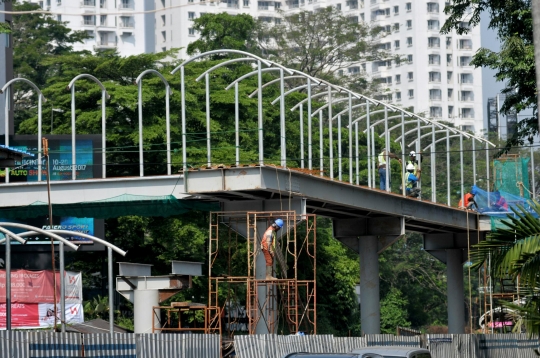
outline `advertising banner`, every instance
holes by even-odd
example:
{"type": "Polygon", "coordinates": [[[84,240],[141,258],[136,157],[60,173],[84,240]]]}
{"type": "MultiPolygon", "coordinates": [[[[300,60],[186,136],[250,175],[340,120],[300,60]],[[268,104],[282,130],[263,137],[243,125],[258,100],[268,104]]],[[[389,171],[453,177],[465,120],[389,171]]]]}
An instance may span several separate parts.
{"type": "MultiPolygon", "coordinates": [[[[11,297],[12,303],[54,303],[53,276],[51,271],[12,270],[11,275],[11,297]]],[[[65,303],[82,303],[82,280],[81,273],[66,271],[64,276],[64,280],[66,291],[65,303]]],[[[0,270],[0,303],[6,303],[6,274],[5,270],[0,270]]],[[[60,283],[60,274],[56,271],[57,283],[56,287],[57,301],[59,303],[60,283]]]]}
{"type": "MultiPolygon", "coordinates": [[[[54,295],[53,272],[46,271],[12,270],[11,275],[11,301],[12,315],[11,319],[12,327],[21,328],[40,328],[54,325],[54,295]]],[[[84,323],[84,315],[82,303],[82,274],[78,272],[65,271],[64,280],[66,292],[65,300],[66,304],[66,323],[84,323]]],[[[6,329],[6,270],[0,270],[0,329],[6,329]]],[[[61,316],[60,309],[60,274],[56,271],[57,283],[56,287],[58,323],[61,316]]]]}

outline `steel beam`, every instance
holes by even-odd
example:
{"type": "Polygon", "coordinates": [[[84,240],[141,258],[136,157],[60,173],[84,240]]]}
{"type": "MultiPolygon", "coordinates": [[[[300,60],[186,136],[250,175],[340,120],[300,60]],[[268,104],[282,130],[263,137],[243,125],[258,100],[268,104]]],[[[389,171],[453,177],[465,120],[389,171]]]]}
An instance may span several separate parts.
{"type": "Polygon", "coordinates": [[[472,232],[452,233],[426,234],[424,236],[424,250],[442,262],[447,264],[447,257],[446,252],[449,250],[461,250],[461,263],[468,261],[468,249],[471,245],[478,244],[479,238],[481,242],[485,237],[485,233],[481,232],[479,237],[477,230],[472,232]]]}

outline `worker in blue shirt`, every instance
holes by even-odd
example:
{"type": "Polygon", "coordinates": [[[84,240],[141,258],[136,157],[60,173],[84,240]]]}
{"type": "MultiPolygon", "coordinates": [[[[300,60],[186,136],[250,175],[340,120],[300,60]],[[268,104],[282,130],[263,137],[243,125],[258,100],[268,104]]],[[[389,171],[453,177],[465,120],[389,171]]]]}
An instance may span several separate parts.
{"type": "Polygon", "coordinates": [[[406,196],[417,198],[420,194],[420,190],[417,186],[418,181],[421,175],[421,171],[419,168],[415,168],[414,164],[410,163],[406,166],[405,180],[406,182],[406,196]],[[415,172],[416,170],[416,176],[415,172]]]}

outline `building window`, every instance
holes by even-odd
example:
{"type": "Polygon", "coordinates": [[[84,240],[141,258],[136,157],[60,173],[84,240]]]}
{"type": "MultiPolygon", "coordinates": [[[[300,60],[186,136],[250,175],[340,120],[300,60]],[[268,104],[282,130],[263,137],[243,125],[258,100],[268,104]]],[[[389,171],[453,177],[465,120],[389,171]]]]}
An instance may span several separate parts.
{"type": "Polygon", "coordinates": [[[431,48],[440,48],[440,39],[437,37],[429,37],[428,40],[428,47],[431,48]]]}
{"type": "Polygon", "coordinates": [[[406,3],[405,6],[406,11],[408,12],[412,11],[412,3],[408,2],[410,3],[406,3]]]}
{"type": "Polygon", "coordinates": [[[453,117],[453,114],[454,106],[448,106],[448,117],[451,117],[449,118],[453,117]]]}
{"type": "Polygon", "coordinates": [[[62,5],[62,1],[61,0],[57,0],[56,3],[57,6],[61,6],[62,5]]]}
{"type": "Polygon", "coordinates": [[[166,24],[166,15],[161,15],[162,25],[163,26],[167,25],[166,24]]]}
{"type": "Polygon", "coordinates": [[[243,7],[249,7],[249,0],[243,0],[243,7]]]}
{"type": "Polygon", "coordinates": [[[462,108],[461,111],[461,116],[462,118],[466,118],[470,119],[474,118],[474,110],[471,108],[462,108]]]}
{"type": "Polygon", "coordinates": [[[414,79],[414,77],[413,72],[408,72],[407,77],[409,82],[413,81],[414,79]]]}
{"type": "Polygon", "coordinates": [[[452,47],[452,38],[450,37],[446,37],[446,49],[451,49],[452,47]]]}
{"type": "Polygon", "coordinates": [[[62,16],[61,15],[57,15],[57,20],[58,22],[62,22],[62,16]]]}
{"type": "Polygon", "coordinates": [[[429,2],[431,3],[427,3],[427,9],[428,13],[438,13],[439,11],[439,4],[437,3],[429,2]]]}
{"type": "Polygon", "coordinates": [[[474,101],[474,95],[473,91],[461,91],[460,100],[464,102],[470,102],[474,101]]]}
{"type": "Polygon", "coordinates": [[[472,50],[472,40],[468,39],[463,39],[459,40],[459,48],[461,49],[468,50],[472,50]]]}
{"type": "Polygon", "coordinates": [[[394,14],[397,15],[399,14],[399,6],[394,6],[394,14]]]}
{"type": "Polygon", "coordinates": [[[394,32],[399,32],[400,26],[400,24],[398,23],[394,23],[393,28],[394,32]]]}
{"type": "Polygon", "coordinates": [[[440,65],[440,55],[434,54],[430,54],[432,55],[428,55],[428,61],[430,65],[440,65]]]}
{"type": "Polygon", "coordinates": [[[165,42],[166,40],[166,31],[163,31],[161,32],[162,36],[162,42],[165,42]]]}
{"type": "Polygon", "coordinates": [[[401,92],[396,92],[396,101],[401,101],[401,92]]]}
{"type": "Polygon", "coordinates": [[[414,91],[415,90],[412,89],[408,90],[408,95],[409,99],[413,99],[414,97],[414,91]]]}
{"type": "Polygon", "coordinates": [[[83,0],[83,6],[87,7],[91,7],[95,6],[95,0],[83,0]]]}
{"type": "Polygon", "coordinates": [[[448,100],[452,100],[453,98],[453,90],[452,88],[448,88],[447,92],[448,98],[448,100]]]}
{"type": "Polygon", "coordinates": [[[349,67],[348,69],[348,73],[351,74],[356,74],[360,73],[360,68],[357,66],[353,66],[355,67],[349,67]]]}
{"type": "Polygon", "coordinates": [[[95,25],[95,16],[93,15],[84,15],[83,18],[83,24],[86,25],[95,25]]]}
{"type": "Polygon", "coordinates": [[[407,57],[409,65],[410,64],[414,63],[413,62],[413,55],[408,55],[407,57]]]}
{"type": "Polygon", "coordinates": [[[442,116],[442,108],[440,107],[430,107],[430,117],[435,118],[441,118],[442,116]]]}
{"type": "Polygon", "coordinates": [[[472,57],[470,56],[461,56],[460,59],[460,65],[461,67],[470,66],[470,61],[471,63],[472,57]]]}
{"type": "Polygon", "coordinates": [[[349,0],[351,1],[347,1],[347,5],[348,5],[350,9],[358,9],[358,1],[356,0],[349,0]]]}
{"type": "Polygon", "coordinates": [[[131,4],[130,0],[121,0],[121,8],[124,9],[128,9],[132,8],[132,4],[131,4]]]}
{"type": "MultiPolygon", "coordinates": [[[[100,0],[100,8],[106,8],[107,4],[106,0],[100,0]]],[[[61,0],[57,0],[57,5],[61,5],[61,0]]]]}
{"type": "Polygon", "coordinates": [[[428,20],[428,30],[434,31],[438,31],[440,28],[439,21],[437,20],[428,20]]]}
{"type": "Polygon", "coordinates": [[[188,19],[191,20],[195,19],[195,12],[188,12],[188,19]]]}
{"type": "Polygon", "coordinates": [[[411,47],[413,45],[413,41],[412,37],[407,37],[406,42],[408,47],[411,47]]]}
{"type": "Polygon", "coordinates": [[[451,83],[452,81],[453,73],[452,71],[448,71],[447,74],[447,79],[448,83],[451,83]]]}
{"type": "Polygon", "coordinates": [[[395,75],[395,82],[396,84],[400,84],[401,82],[401,75],[397,74],[399,75],[395,75]]]}
{"type": "Polygon", "coordinates": [[[277,25],[281,24],[281,19],[280,17],[276,17],[275,19],[274,17],[274,23],[277,25]]]}
{"type": "Polygon", "coordinates": [[[460,83],[465,84],[473,84],[473,74],[465,73],[461,74],[460,75],[460,83]]]}
{"type": "Polygon", "coordinates": [[[343,76],[344,73],[343,70],[338,70],[338,74],[339,76],[343,76]]]}
{"type": "Polygon", "coordinates": [[[407,29],[411,29],[412,27],[412,20],[407,20],[406,23],[407,29]]]}
{"type": "Polygon", "coordinates": [[[447,54],[447,66],[452,66],[452,54],[447,54]]]}
{"type": "Polygon", "coordinates": [[[89,38],[94,38],[94,31],[90,30],[87,30],[86,33],[87,34],[89,38]]]}
{"type": "Polygon", "coordinates": [[[280,9],[281,7],[281,2],[275,2],[274,4],[274,8],[276,9],[280,9]]]}
{"type": "Polygon", "coordinates": [[[341,5],[341,3],[337,3],[339,4],[336,4],[336,9],[338,10],[342,10],[341,5]]]}
{"type": "Polygon", "coordinates": [[[435,101],[440,101],[442,96],[441,91],[440,89],[430,89],[429,92],[429,99],[435,101]]]}
{"type": "Polygon", "coordinates": [[[188,31],[189,36],[195,36],[195,29],[193,28],[189,28],[188,31]]]}
{"type": "Polygon", "coordinates": [[[193,3],[195,1],[193,0],[188,0],[189,3],[193,3]]]}
{"type": "Polygon", "coordinates": [[[441,83],[441,77],[440,72],[429,72],[429,82],[441,83]]]}
{"type": "Polygon", "coordinates": [[[399,40],[395,40],[394,42],[394,46],[396,50],[400,48],[400,42],[399,40]]]}

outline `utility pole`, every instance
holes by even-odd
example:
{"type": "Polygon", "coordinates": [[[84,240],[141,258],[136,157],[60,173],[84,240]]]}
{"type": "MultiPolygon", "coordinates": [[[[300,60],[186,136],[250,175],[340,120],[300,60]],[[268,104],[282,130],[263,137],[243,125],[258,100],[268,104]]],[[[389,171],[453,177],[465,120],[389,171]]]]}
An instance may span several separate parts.
{"type": "Polygon", "coordinates": [[[531,1],[532,5],[533,31],[533,38],[535,58],[536,80],[537,111],[538,122],[538,130],[540,133],[540,115],[538,114],[538,110],[540,110],[540,3],[536,0],[531,1]]]}

